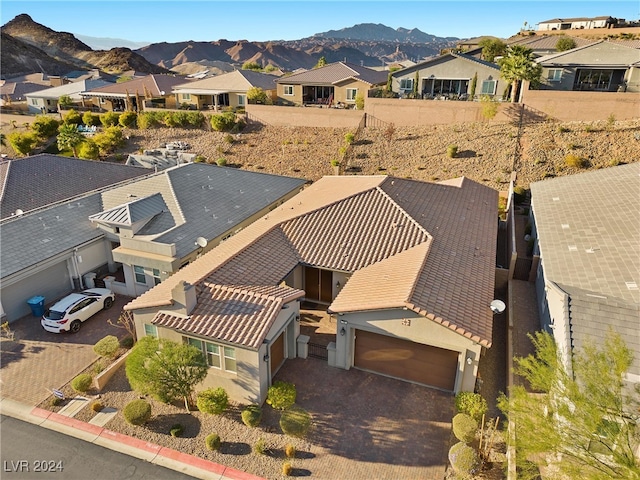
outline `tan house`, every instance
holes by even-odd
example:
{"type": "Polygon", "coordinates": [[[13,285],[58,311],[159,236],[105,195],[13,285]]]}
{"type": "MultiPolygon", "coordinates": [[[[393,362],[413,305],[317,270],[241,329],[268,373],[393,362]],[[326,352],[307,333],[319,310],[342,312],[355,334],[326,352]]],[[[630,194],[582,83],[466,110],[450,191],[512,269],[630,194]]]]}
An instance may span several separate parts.
{"type": "Polygon", "coordinates": [[[365,67],[343,62],[337,62],[315,69],[306,71],[277,79],[277,98],[279,103],[283,105],[296,105],[353,106],[358,95],[366,96],[369,89],[386,84],[389,72],[383,71],[378,71],[365,67]]]}
{"type": "Polygon", "coordinates": [[[299,303],[302,299],[325,307],[335,320],[335,341],[328,345],[328,364],[343,369],[358,368],[452,392],[473,391],[482,349],[491,347],[493,318],[490,306],[494,294],[498,192],[462,177],[437,184],[383,176],[338,176],[323,178],[124,307],[134,315],[138,336],[151,335],[196,344],[208,358],[211,371],[201,387],[223,386],[237,402],[263,402],[273,377],[287,358],[306,357],[308,337],[299,334],[299,303]]]}
{"type": "Polygon", "coordinates": [[[247,93],[250,88],[257,87],[265,91],[268,97],[275,101],[276,93],[276,76],[248,70],[236,70],[231,72],[175,86],[172,92],[176,95],[176,101],[178,105],[191,107],[198,110],[203,109],[212,109],[217,110],[222,107],[244,107],[247,103],[247,93]]]}
{"type": "Polygon", "coordinates": [[[151,74],[144,77],[92,89],[80,93],[85,107],[94,107],[101,111],[142,111],[145,107],[156,108],[178,108],[172,89],[177,85],[184,83],[185,78],[173,75],[157,74],[151,74]]]}

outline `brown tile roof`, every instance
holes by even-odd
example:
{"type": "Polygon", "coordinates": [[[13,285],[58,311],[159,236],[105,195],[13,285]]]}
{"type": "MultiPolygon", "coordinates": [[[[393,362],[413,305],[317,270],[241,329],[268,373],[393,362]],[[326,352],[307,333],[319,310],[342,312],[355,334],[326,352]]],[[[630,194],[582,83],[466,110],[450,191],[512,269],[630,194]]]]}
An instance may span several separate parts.
{"type": "Polygon", "coordinates": [[[299,263],[355,273],[332,304],[331,311],[344,311],[407,307],[485,346],[490,346],[493,319],[489,305],[493,297],[497,219],[497,192],[467,179],[456,179],[440,185],[387,177],[325,177],[280,207],[234,236],[193,264],[180,271],[126,306],[128,310],[162,305],[171,294],[171,289],[181,280],[193,283],[276,285],[299,263]]]}
{"type": "Polygon", "coordinates": [[[122,83],[110,84],[105,86],[92,89],[82,93],[83,96],[107,96],[112,95],[116,96],[137,95],[145,96],[148,92],[152,97],[161,97],[171,95],[172,89],[177,85],[185,83],[185,78],[172,75],[151,74],[141,78],[136,78],[122,83]]]}
{"type": "Polygon", "coordinates": [[[333,85],[349,79],[356,79],[371,85],[384,84],[387,80],[388,72],[384,71],[378,71],[365,67],[343,62],[337,62],[322,67],[302,72],[278,79],[275,83],[288,84],[304,84],[333,85]]]}
{"type": "Polygon", "coordinates": [[[200,287],[197,298],[197,305],[189,317],[183,316],[168,312],[159,311],[152,320],[153,324],[201,336],[214,338],[220,341],[244,346],[255,350],[259,348],[282,308],[285,304],[304,296],[304,291],[284,286],[224,286],[205,281],[200,287]]]}

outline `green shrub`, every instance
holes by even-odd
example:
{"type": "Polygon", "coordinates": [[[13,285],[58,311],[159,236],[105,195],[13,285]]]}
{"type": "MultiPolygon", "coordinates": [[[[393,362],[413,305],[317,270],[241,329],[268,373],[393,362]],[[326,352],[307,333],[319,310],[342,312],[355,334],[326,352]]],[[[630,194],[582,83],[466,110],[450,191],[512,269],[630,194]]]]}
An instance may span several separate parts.
{"type": "Polygon", "coordinates": [[[355,136],[353,133],[349,132],[350,133],[345,134],[345,142],[350,145],[355,141],[355,136]]]}
{"type": "Polygon", "coordinates": [[[516,186],[513,190],[514,194],[514,200],[516,204],[520,204],[526,199],[527,191],[524,187],[520,186],[516,186]]]}
{"type": "Polygon", "coordinates": [[[93,377],[89,374],[83,373],[75,377],[71,382],[71,386],[74,391],[81,393],[85,393],[89,390],[91,386],[93,381],[93,377]]]}
{"type": "Polygon", "coordinates": [[[479,466],[479,460],[476,451],[471,447],[461,442],[459,442],[452,446],[449,451],[448,458],[455,473],[462,479],[468,479],[477,473],[479,466]]]}
{"type": "Polygon", "coordinates": [[[290,444],[287,444],[285,447],[285,454],[287,458],[294,458],[296,453],[296,449],[294,445],[290,444]]]}
{"type": "Polygon", "coordinates": [[[469,443],[475,439],[475,436],[478,429],[478,424],[471,416],[465,413],[459,413],[453,417],[452,424],[453,432],[456,438],[462,442],[469,443]]]}
{"type": "Polygon", "coordinates": [[[91,126],[98,126],[101,124],[100,117],[99,115],[95,114],[90,111],[86,111],[82,116],[82,122],[84,125],[91,126]]]}
{"type": "Polygon", "coordinates": [[[336,167],[340,166],[340,161],[336,159],[332,159],[331,161],[331,165],[334,167],[336,167]]]}
{"type": "Polygon", "coordinates": [[[58,131],[59,123],[55,118],[50,117],[46,115],[37,115],[34,121],[31,125],[31,129],[38,138],[44,140],[56,135],[58,131]]]}
{"type": "Polygon", "coordinates": [[[261,455],[265,455],[267,450],[266,443],[264,439],[260,437],[254,445],[253,449],[254,453],[261,455]]]}
{"type": "Polygon", "coordinates": [[[486,414],[488,410],[488,406],[486,401],[480,394],[469,392],[461,392],[456,395],[455,401],[455,405],[458,412],[466,414],[478,422],[482,421],[482,416],[486,414]]]}
{"type": "Polygon", "coordinates": [[[292,473],[292,469],[293,471],[292,465],[290,461],[284,461],[282,467],[282,471],[283,475],[288,476],[290,476],[292,473]]]}
{"type": "Polygon", "coordinates": [[[27,156],[35,147],[38,143],[38,139],[34,133],[27,133],[13,132],[8,135],[7,139],[9,143],[16,153],[27,156]]]}
{"type": "Polygon", "coordinates": [[[498,102],[488,95],[483,95],[480,97],[481,105],[481,112],[484,118],[488,120],[493,119],[496,115],[498,111],[498,102]]]}
{"type": "Polygon", "coordinates": [[[216,164],[219,166],[226,166],[227,162],[227,160],[223,157],[221,157],[216,160],[216,164]]]}
{"type": "Polygon", "coordinates": [[[229,404],[228,395],[224,388],[220,387],[214,389],[212,388],[202,391],[197,394],[197,407],[201,412],[211,414],[221,414],[227,409],[229,404]]]}
{"type": "Polygon", "coordinates": [[[91,405],[91,410],[96,413],[101,411],[105,408],[104,407],[102,403],[98,401],[94,401],[91,405]]]}
{"type": "Polygon", "coordinates": [[[206,162],[206,157],[205,157],[202,155],[197,155],[194,160],[194,163],[199,163],[206,162]]]}
{"type": "Polygon", "coordinates": [[[100,359],[94,363],[92,369],[94,375],[97,375],[104,371],[105,367],[104,362],[100,359]]]}
{"type": "Polygon", "coordinates": [[[235,141],[235,140],[234,136],[230,134],[226,134],[224,138],[224,141],[229,144],[233,144],[235,141]]]}
{"type": "Polygon", "coordinates": [[[450,158],[455,158],[457,154],[458,148],[458,146],[452,144],[447,146],[447,156],[450,158]]]}
{"type": "Polygon", "coordinates": [[[360,93],[356,95],[355,101],[355,105],[357,110],[363,110],[364,108],[365,102],[365,98],[363,94],[360,93]]]}
{"type": "Polygon", "coordinates": [[[294,384],[281,381],[276,381],[268,390],[266,403],[273,407],[274,409],[285,410],[294,404],[296,399],[296,389],[294,384]]]}
{"type": "Polygon", "coordinates": [[[170,431],[170,435],[173,437],[181,437],[182,434],[184,430],[183,426],[180,424],[175,424],[171,427],[170,431]]]}
{"type": "Polygon", "coordinates": [[[607,127],[610,129],[614,126],[616,122],[616,118],[614,114],[612,113],[608,116],[607,121],[607,127]]]}
{"type": "Polygon", "coordinates": [[[54,396],[50,398],[50,405],[53,406],[59,406],[63,401],[61,398],[54,396]]]}
{"type": "Polygon", "coordinates": [[[116,336],[112,335],[107,335],[96,343],[93,348],[94,352],[98,355],[104,357],[113,358],[117,353],[120,347],[119,342],[116,336]]]}
{"type": "Polygon", "coordinates": [[[151,406],[146,400],[138,399],[130,402],[123,408],[123,416],[128,423],[139,426],[145,424],[151,417],[151,406]]]}
{"type": "Polygon", "coordinates": [[[118,122],[120,126],[130,128],[137,124],[137,113],[130,111],[122,113],[119,117],[118,122]]]}
{"type": "Polygon", "coordinates": [[[258,87],[251,87],[247,92],[247,99],[249,103],[254,104],[265,104],[267,101],[267,94],[262,88],[258,87]]]}
{"type": "Polygon", "coordinates": [[[218,434],[214,433],[212,433],[207,436],[205,440],[205,443],[208,450],[216,451],[220,449],[221,444],[221,440],[218,434]]]}
{"type": "Polygon", "coordinates": [[[256,427],[260,424],[262,417],[262,410],[260,406],[256,404],[247,406],[242,412],[241,417],[244,424],[250,427],[256,427]]]}
{"type": "Polygon", "coordinates": [[[184,126],[200,127],[204,125],[205,119],[204,115],[200,112],[189,111],[185,113],[186,122],[184,126]]]}
{"type": "Polygon", "coordinates": [[[133,347],[134,343],[134,339],[130,336],[126,336],[120,340],[120,346],[123,348],[129,349],[133,347]]]}
{"type": "Polygon", "coordinates": [[[86,159],[97,160],[99,157],[99,147],[96,142],[92,139],[87,138],[86,140],[81,143],[77,148],[77,153],[79,158],[86,159]]]}
{"type": "Polygon", "coordinates": [[[220,114],[212,115],[210,119],[210,123],[213,130],[218,131],[231,131],[236,124],[236,118],[235,113],[231,112],[225,112],[220,114]]]}
{"type": "Polygon", "coordinates": [[[111,127],[115,126],[119,124],[119,120],[120,114],[119,114],[115,112],[108,112],[106,113],[105,113],[100,116],[100,120],[103,126],[106,127],[111,127]]]}
{"type": "Polygon", "coordinates": [[[311,418],[309,413],[305,410],[294,405],[288,408],[282,413],[279,424],[283,432],[288,435],[299,437],[304,437],[307,433],[311,423],[311,418]]]}
{"type": "Polygon", "coordinates": [[[588,161],[582,157],[574,154],[568,154],[565,158],[565,164],[570,167],[576,168],[580,168],[580,169],[588,167],[588,161]]]}
{"type": "Polygon", "coordinates": [[[568,127],[564,126],[560,125],[562,126],[558,126],[557,131],[559,133],[565,133],[570,131],[570,129],[568,127]]]}
{"type": "Polygon", "coordinates": [[[78,125],[82,123],[82,118],[80,114],[76,111],[72,109],[64,116],[63,121],[64,124],[71,124],[78,125]]]}
{"type": "Polygon", "coordinates": [[[105,128],[105,131],[94,136],[93,139],[98,146],[99,149],[102,154],[107,154],[120,147],[125,144],[124,136],[121,128],[116,126],[105,128]]]}
{"type": "Polygon", "coordinates": [[[155,128],[161,125],[160,118],[157,112],[144,112],[139,114],[137,118],[137,124],[139,129],[144,129],[155,128]]]}

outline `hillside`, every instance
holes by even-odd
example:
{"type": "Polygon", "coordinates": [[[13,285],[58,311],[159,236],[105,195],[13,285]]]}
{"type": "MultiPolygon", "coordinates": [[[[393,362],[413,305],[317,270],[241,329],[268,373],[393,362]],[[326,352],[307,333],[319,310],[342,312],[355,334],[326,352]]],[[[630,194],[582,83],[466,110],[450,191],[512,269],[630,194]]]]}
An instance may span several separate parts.
{"type": "Polygon", "coordinates": [[[2,48],[0,58],[0,70],[4,78],[33,73],[45,72],[52,75],[61,75],[77,68],[74,64],[64,61],[54,59],[38,48],[13,37],[2,30],[1,35],[1,44],[2,48]]]}

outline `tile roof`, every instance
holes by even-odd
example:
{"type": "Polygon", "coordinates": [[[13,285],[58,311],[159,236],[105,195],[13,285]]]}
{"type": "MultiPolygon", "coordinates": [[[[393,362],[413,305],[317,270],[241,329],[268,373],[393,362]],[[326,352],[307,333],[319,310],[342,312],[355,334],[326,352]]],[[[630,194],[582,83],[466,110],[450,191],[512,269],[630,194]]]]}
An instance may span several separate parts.
{"type": "Polygon", "coordinates": [[[571,39],[575,42],[576,47],[580,47],[592,44],[597,42],[596,40],[579,37],[576,37],[568,35],[535,35],[537,36],[525,37],[519,37],[508,43],[511,45],[517,44],[526,46],[535,52],[537,51],[546,50],[555,51],[556,45],[559,40],[567,38],[571,39]]]}
{"type": "Polygon", "coordinates": [[[640,195],[640,162],[531,183],[532,202],[541,256],[546,278],[550,281],[571,288],[577,288],[597,294],[635,304],[640,304],[640,289],[629,288],[628,283],[640,286],[640,211],[637,206],[640,195]]]}
{"type": "Polygon", "coordinates": [[[163,305],[176,284],[182,280],[193,283],[276,285],[300,263],[354,273],[330,309],[366,308],[363,296],[388,308],[406,306],[485,346],[490,346],[493,320],[489,305],[493,297],[497,219],[497,192],[466,179],[460,179],[442,184],[432,184],[388,177],[325,177],[270,213],[130,303],[124,308],[132,310],[163,305]],[[383,290],[390,296],[380,298],[374,294],[383,290]],[[379,282],[385,277],[394,281],[379,282]]]}
{"type": "Polygon", "coordinates": [[[640,63],[640,55],[637,49],[619,44],[601,40],[569,50],[544,56],[536,59],[536,62],[544,66],[564,65],[579,66],[615,66],[626,67],[640,63]]]}
{"type": "Polygon", "coordinates": [[[20,82],[16,83],[12,82],[8,82],[0,86],[0,96],[5,100],[9,98],[13,101],[22,101],[26,99],[27,94],[44,90],[46,87],[41,84],[26,82],[20,82]]]}
{"type": "Polygon", "coordinates": [[[90,80],[83,80],[66,84],[59,86],[33,92],[26,95],[27,98],[34,98],[57,99],[63,95],[67,95],[76,100],[81,100],[80,92],[113,84],[113,82],[109,82],[103,79],[92,79],[90,80]]]}
{"type": "Polygon", "coordinates": [[[273,75],[266,74],[249,70],[237,70],[230,72],[191,82],[179,84],[173,87],[174,92],[179,93],[210,94],[213,92],[227,92],[231,91],[244,92],[253,87],[258,87],[264,90],[275,90],[277,77],[273,75]]]}
{"type": "Polygon", "coordinates": [[[0,161],[0,167],[5,173],[6,181],[0,184],[0,213],[2,220],[11,217],[17,209],[21,209],[24,213],[37,209],[124,181],[153,173],[148,169],[105,162],[100,162],[47,154],[40,154],[23,158],[0,161]]]}
{"type": "Polygon", "coordinates": [[[188,318],[171,312],[159,311],[152,320],[153,324],[201,336],[210,337],[220,341],[240,345],[255,350],[259,348],[284,305],[304,296],[304,291],[283,286],[219,285],[204,281],[199,289],[196,306],[188,318]]]}
{"type": "Polygon", "coordinates": [[[82,92],[82,96],[115,96],[124,97],[128,94],[133,95],[137,94],[142,96],[146,95],[145,91],[154,97],[160,97],[170,95],[173,88],[177,85],[185,82],[185,78],[179,76],[160,74],[151,74],[144,77],[134,79],[124,82],[112,84],[82,92]]]}
{"type": "Polygon", "coordinates": [[[305,84],[328,85],[333,85],[349,79],[354,79],[362,81],[370,85],[378,85],[387,82],[388,71],[378,71],[365,67],[343,62],[337,62],[325,66],[284,77],[278,79],[276,83],[287,84],[305,84]]]}

